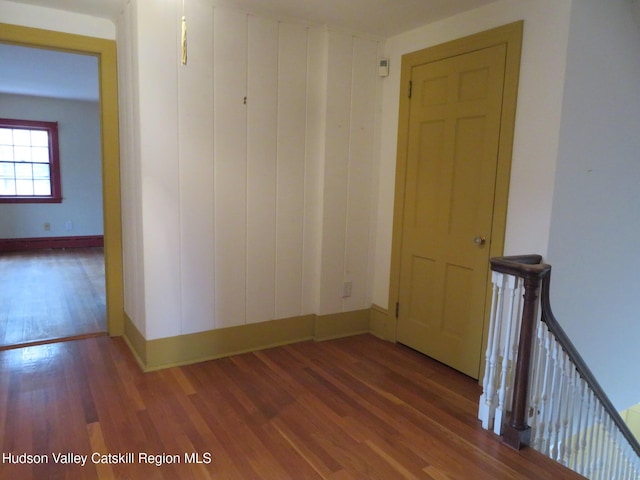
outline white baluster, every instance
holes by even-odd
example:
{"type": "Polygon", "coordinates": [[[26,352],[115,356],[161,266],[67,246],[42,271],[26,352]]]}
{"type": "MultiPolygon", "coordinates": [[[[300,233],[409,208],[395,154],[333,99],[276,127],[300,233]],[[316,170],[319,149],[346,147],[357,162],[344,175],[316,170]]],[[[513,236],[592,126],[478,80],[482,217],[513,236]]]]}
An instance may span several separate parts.
{"type": "Polygon", "coordinates": [[[591,391],[585,381],[585,393],[587,401],[587,408],[585,412],[585,420],[582,435],[582,441],[581,439],[582,448],[580,460],[580,466],[578,472],[586,476],[586,473],[588,469],[589,449],[589,439],[590,433],[591,417],[594,405],[593,404],[593,396],[591,391]]]}
{"type": "Polygon", "coordinates": [[[609,471],[609,478],[614,479],[619,478],[619,466],[621,459],[621,453],[620,444],[621,436],[619,430],[614,425],[612,433],[611,465],[609,471]]]}
{"type": "Polygon", "coordinates": [[[620,449],[621,471],[620,478],[625,478],[636,479],[638,473],[634,467],[634,463],[631,459],[635,456],[633,451],[627,441],[624,440],[620,442],[620,449]]]}
{"type": "Polygon", "coordinates": [[[606,473],[608,479],[615,478],[616,470],[616,461],[618,454],[617,446],[620,439],[618,436],[618,428],[611,417],[609,417],[609,452],[607,456],[609,462],[606,473]]]}
{"type": "Polygon", "coordinates": [[[542,412],[540,426],[542,437],[540,443],[540,451],[544,454],[548,456],[549,442],[549,430],[548,426],[550,421],[551,416],[550,412],[551,408],[551,390],[552,368],[553,364],[552,359],[552,354],[551,335],[549,331],[545,329],[544,336],[544,353],[545,357],[544,362],[544,374],[541,407],[542,412]]]}
{"type": "Polygon", "coordinates": [[[565,409],[564,407],[561,441],[561,452],[559,460],[563,465],[568,466],[572,451],[573,444],[572,441],[574,418],[574,414],[576,402],[575,385],[577,373],[566,353],[563,351],[563,357],[567,374],[566,394],[565,409]]]}
{"type": "Polygon", "coordinates": [[[627,457],[629,461],[629,467],[630,477],[634,480],[638,480],[640,477],[637,467],[639,460],[637,455],[629,443],[627,441],[627,449],[628,455],[627,457]]]}
{"type": "Polygon", "coordinates": [[[569,378],[570,372],[570,366],[567,357],[566,352],[559,346],[558,360],[561,371],[559,390],[559,403],[557,408],[558,414],[556,425],[557,434],[556,439],[556,454],[555,458],[558,462],[563,463],[566,448],[565,441],[565,434],[568,424],[568,412],[569,396],[570,382],[569,378]]]}
{"type": "Polygon", "coordinates": [[[619,453],[618,455],[619,457],[617,478],[623,479],[626,475],[626,454],[624,446],[623,448],[623,443],[619,443],[618,446],[619,453]]]}
{"type": "Polygon", "coordinates": [[[504,274],[497,272],[492,272],[492,277],[493,289],[489,331],[486,354],[485,374],[483,384],[483,392],[480,398],[478,416],[482,423],[482,427],[487,430],[492,428],[494,419],[495,407],[495,370],[497,358],[497,351],[500,335],[500,328],[502,313],[502,293],[504,282],[504,274]]]}
{"type": "Polygon", "coordinates": [[[540,404],[543,387],[544,361],[544,332],[547,328],[542,322],[538,322],[537,325],[533,349],[533,369],[531,379],[529,405],[530,415],[529,424],[531,428],[531,447],[539,451],[542,436],[540,430],[541,405],[540,404]]]}
{"type": "Polygon", "coordinates": [[[638,478],[635,474],[636,473],[634,467],[632,458],[636,455],[633,454],[631,447],[627,451],[627,457],[629,468],[629,478],[635,480],[638,478]]]}
{"type": "Polygon", "coordinates": [[[586,383],[580,376],[577,380],[578,384],[579,408],[574,443],[575,447],[574,448],[573,460],[571,464],[571,468],[580,473],[582,466],[582,462],[581,462],[584,445],[583,444],[583,439],[585,434],[588,405],[588,399],[586,395],[586,383]]]}
{"type": "MultiPolygon", "coordinates": [[[[522,278],[516,277],[515,293],[517,302],[515,317],[514,327],[512,330],[512,335],[511,350],[510,354],[511,364],[515,367],[517,359],[517,355],[519,346],[519,341],[520,331],[522,324],[522,318],[524,302],[524,279],[522,278]]],[[[507,402],[508,410],[510,410],[512,405],[513,387],[515,378],[510,380],[508,385],[507,398],[507,402]]]]}
{"type": "Polygon", "coordinates": [[[614,462],[616,439],[616,435],[617,427],[611,417],[608,417],[607,450],[607,461],[608,463],[604,473],[604,478],[608,480],[612,478],[614,470],[614,462]]]}
{"type": "Polygon", "coordinates": [[[494,431],[497,435],[502,435],[503,420],[503,416],[506,410],[505,402],[510,379],[511,363],[511,345],[513,340],[512,333],[514,329],[514,324],[520,323],[515,307],[516,305],[515,297],[517,293],[516,287],[517,281],[515,276],[509,275],[506,280],[505,287],[508,294],[506,298],[508,304],[505,317],[502,323],[506,328],[504,336],[504,344],[502,350],[502,359],[500,385],[498,389],[498,404],[495,412],[494,431]]]}
{"type": "Polygon", "coordinates": [[[552,381],[550,391],[550,401],[549,405],[550,415],[547,425],[549,442],[548,451],[548,456],[553,459],[556,459],[557,443],[559,405],[560,401],[559,389],[560,379],[562,374],[559,364],[558,352],[559,348],[558,344],[553,338],[552,351],[552,361],[553,365],[552,370],[552,381]]]}
{"type": "Polygon", "coordinates": [[[626,453],[623,457],[623,465],[622,478],[624,479],[631,480],[631,475],[632,473],[630,468],[630,464],[627,457],[626,453]]]}
{"type": "Polygon", "coordinates": [[[607,465],[607,435],[606,426],[607,426],[609,418],[604,409],[601,403],[599,408],[600,414],[600,421],[598,425],[598,441],[595,470],[594,470],[593,478],[597,480],[602,479],[609,480],[604,478],[606,463],[607,465]]]}
{"type": "Polygon", "coordinates": [[[589,455],[589,475],[587,475],[590,479],[595,473],[598,459],[600,456],[600,447],[599,443],[600,433],[600,404],[597,402],[593,411],[593,425],[591,429],[591,451],[589,455]]]}
{"type": "Polygon", "coordinates": [[[621,473],[620,474],[620,478],[631,478],[632,474],[631,464],[629,458],[629,450],[627,447],[626,440],[621,439],[621,448],[620,461],[621,465],[620,469],[621,473]]]}
{"type": "Polygon", "coordinates": [[[603,407],[602,411],[603,415],[600,425],[601,436],[599,452],[598,465],[596,472],[597,474],[596,479],[609,480],[606,475],[606,471],[609,464],[609,440],[608,431],[610,418],[603,407]]]}
{"type": "Polygon", "coordinates": [[[621,472],[622,454],[620,446],[620,436],[616,435],[618,441],[616,442],[614,451],[613,472],[611,478],[614,479],[621,479],[621,472]]]}
{"type": "Polygon", "coordinates": [[[594,410],[592,416],[592,426],[590,436],[591,449],[589,459],[589,475],[592,476],[596,470],[599,454],[599,433],[600,411],[600,403],[594,393],[594,410]]]}

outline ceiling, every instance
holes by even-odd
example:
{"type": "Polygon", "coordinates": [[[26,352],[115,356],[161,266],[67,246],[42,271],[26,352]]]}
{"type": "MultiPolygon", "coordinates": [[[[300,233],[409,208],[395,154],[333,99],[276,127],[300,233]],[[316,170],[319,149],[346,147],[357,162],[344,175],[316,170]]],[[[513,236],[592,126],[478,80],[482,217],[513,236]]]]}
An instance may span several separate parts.
{"type": "MultiPolygon", "coordinates": [[[[305,20],[313,24],[326,25],[385,38],[446,17],[490,3],[496,0],[209,0],[212,4],[234,6],[258,13],[305,20]]],[[[79,55],[0,44],[0,63],[2,70],[0,77],[0,92],[91,100],[97,100],[98,96],[96,59],[89,56],[79,55]],[[74,75],[68,75],[68,71],[73,71],[74,75]]],[[[15,2],[68,11],[98,17],[115,20],[127,0],[9,0],[15,2]]]]}
{"type": "MultiPolygon", "coordinates": [[[[204,0],[213,4],[235,6],[260,13],[267,13],[306,20],[315,24],[324,24],[384,37],[388,37],[449,16],[490,3],[496,0],[204,0]]],[[[15,2],[62,10],[115,20],[127,0],[8,0],[15,2]]]]}

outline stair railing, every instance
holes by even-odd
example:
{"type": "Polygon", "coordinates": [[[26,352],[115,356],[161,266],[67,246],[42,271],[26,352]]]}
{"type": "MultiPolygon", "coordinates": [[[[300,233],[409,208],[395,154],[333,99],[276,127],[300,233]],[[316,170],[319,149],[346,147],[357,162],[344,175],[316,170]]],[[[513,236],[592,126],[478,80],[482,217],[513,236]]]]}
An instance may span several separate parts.
{"type": "Polygon", "coordinates": [[[552,313],[549,300],[551,266],[542,262],[540,255],[491,258],[493,292],[483,388],[478,415],[483,427],[501,435],[505,443],[516,449],[528,445],[588,478],[607,480],[621,479],[640,480],[640,444],[631,432],[552,313]]]}

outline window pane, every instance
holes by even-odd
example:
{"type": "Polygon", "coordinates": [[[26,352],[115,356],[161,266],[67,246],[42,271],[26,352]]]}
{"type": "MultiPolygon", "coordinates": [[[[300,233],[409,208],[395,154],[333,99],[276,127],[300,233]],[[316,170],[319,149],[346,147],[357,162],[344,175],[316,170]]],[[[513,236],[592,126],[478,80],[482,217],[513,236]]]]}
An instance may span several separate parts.
{"type": "Polygon", "coordinates": [[[33,162],[48,163],[49,161],[49,151],[48,147],[33,147],[31,150],[32,160],[33,162]]]}
{"type": "Polygon", "coordinates": [[[29,130],[15,129],[13,131],[13,137],[14,145],[27,146],[31,146],[30,132],[29,130]]]}
{"type": "Polygon", "coordinates": [[[27,179],[31,180],[33,176],[32,165],[28,164],[17,163],[15,166],[15,174],[17,179],[27,179]]]}
{"type": "Polygon", "coordinates": [[[13,147],[14,146],[10,146],[0,145],[0,160],[7,160],[12,161],[14,160],[13,147]]]}
{"type": "Polygon", "coordinates": [[[33,188],[33,181],[31,180],[16,180],[16,191],[17,195],[34,195],[33,188]]]}
{"type": "Polygon", "coordinates": [[[47,180],[34,180],[33,185],[34,183],[34,194],[37,195],[51,195],[50,182],[47,180]]]}
{"type": "Polygon", "coordinates": [[[10,180],[0,179],[0,195],[11,195],[16,196],[15,182],[14,180],[10,180]]]}
{"type": "Polygon", "coordinates": [[[14,149],[15,161],[31,161],[31,147],[17,146],[14,149]]]}
{"type": "Polygon", "coordinates": [[[48,164],[33,164],[33,178],[36,179],[49,181],[50,177],[50,170],[48,164]]]}
{"type": "Polygon", "coordinates": [[[14,178],[15,174],[14,169],[14,164],[12,163],[0,163],[0,178],[14,178]]]}
{"type": "Polygon", "coordinates": [[[48,132],[40,130],[31,130],[31,145],[36,146],[48,147],[48,132]]]}
{"type": "Polygon", "coordinates": [[[13,145],[13,140],[12,129],[4,128],[0,128],[0,144],[5,145],[13,145]]]}

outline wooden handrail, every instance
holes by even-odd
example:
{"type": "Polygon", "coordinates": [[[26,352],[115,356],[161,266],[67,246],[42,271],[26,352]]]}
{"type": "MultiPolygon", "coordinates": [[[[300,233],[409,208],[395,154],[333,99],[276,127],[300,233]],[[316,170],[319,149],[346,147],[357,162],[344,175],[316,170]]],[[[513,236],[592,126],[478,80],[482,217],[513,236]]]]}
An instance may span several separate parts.
{"type": "Polygon", "coordinates": [[[541,318],[572,362],[577,372],[584,380],[636,454],[640,457],[640,444],[628,427],[563,329],[553,314],[550,304],[550,288],[551,266],[542,262],[540,254],[491,258],[491,270],[524,278],[524,303],[514,386],[512,412],[506,424],[503,439],[505,443],[517,449],[528,444],[530,429],[525,419],[527,404],[531,356],[534,327],[537,316],[538,295],[540,298],[541,318]]]}
{"type": "Polygon", "coordinates": [[[524,278],[541,278],[551,270],[551,266],[542,262],[542,255],[531,254],[529,255],[495,257],[490,259],[491,270],[524,278]]]}

